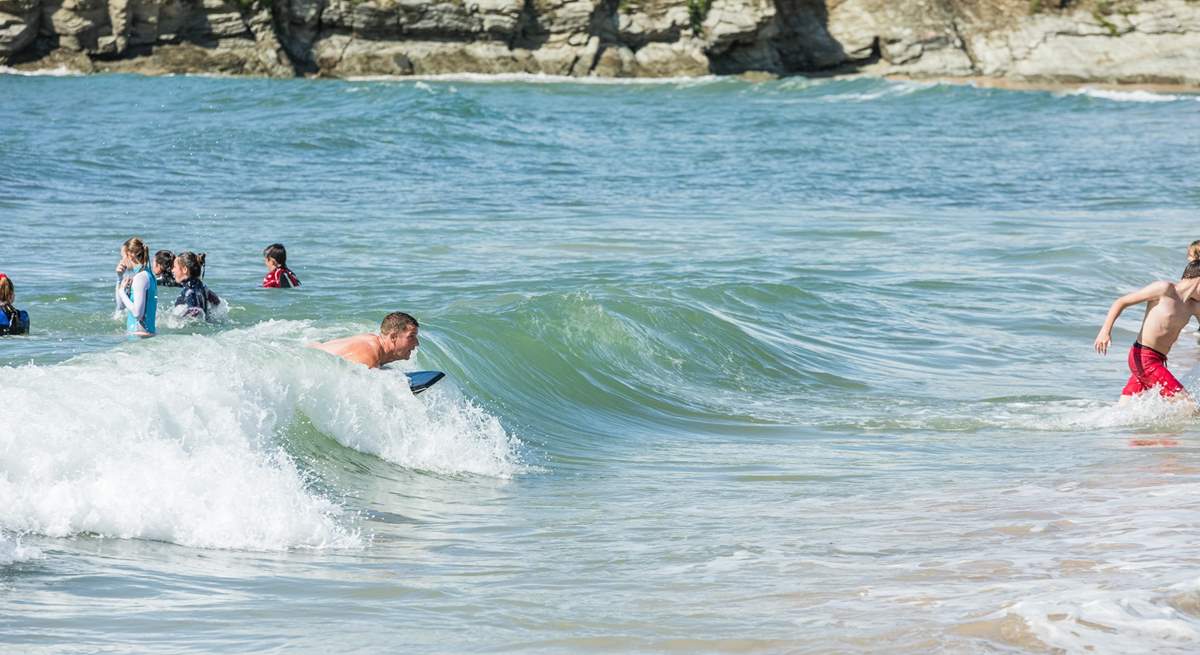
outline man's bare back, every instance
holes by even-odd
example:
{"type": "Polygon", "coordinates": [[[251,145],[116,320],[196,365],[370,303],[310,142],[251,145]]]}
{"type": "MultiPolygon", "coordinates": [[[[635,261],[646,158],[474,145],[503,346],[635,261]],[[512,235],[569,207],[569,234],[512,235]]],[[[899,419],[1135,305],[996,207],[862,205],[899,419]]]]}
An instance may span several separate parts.
{"type": "Polygon", "coordinates": [[[383,363],[383,347],[377,334],[361,334],[353,336],[337,339],[322,343],[318,342],[310,344],[311,347],[339,356],[349,361],[365,365],[369,368],[379,368],[383,363]]]}
{"type": "Polygon", "coordinates": [[[380,334],[363,334],[337,339],[322,343],[318,342],[310,343],[309,347],[315,348],[374,369],[395,361],[408,359],[419,343],[418,334],[418,325],[415,318],[402,312],[394,312],[386,317],[381,325],[380,334]]]}

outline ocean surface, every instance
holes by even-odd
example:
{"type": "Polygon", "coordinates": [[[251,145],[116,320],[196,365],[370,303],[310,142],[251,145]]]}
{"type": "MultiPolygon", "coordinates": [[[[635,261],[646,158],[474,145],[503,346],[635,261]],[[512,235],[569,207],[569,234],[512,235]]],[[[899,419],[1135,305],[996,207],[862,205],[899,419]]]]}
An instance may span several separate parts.
{"type": "MultiPolygon", "coordinates": [[[[1200,644],[1200,419],[1155,397],[1116,407],[1140,310],[1122,316],[1107,358],[1092,352],[1092,339],[1116,296],[1184,269],[1187,243],[1200,238],[1200,96],[1093,90],[1037,92],[873,80],[682,80],[612,84],[515,77],[337,81],[0,75],[0,263],[33,321],[33,335],[0,338],[0,650],[7,653],[1197,653],[1200,644]],[[170,314],[171,290],[160,290],[160,337],[127,343],[111,297],[119,245],[135,234],[155,249],[206,251],[208,285],[229,303],[223,322],[195,325],[170,314]],[[373,372],[304,347],[305,342],[370,330],[395,309],[418,316],[422,343],[411,361],[373,372]],[[281,241],[303,286],[295,291],[261,290],[263,246],[281,241]],[[420,397],[409,394],[402,370],[443,369],[448,379],[420,397]]],[[[1171,354],[1171,366],[1193,393],[1200,393],[1200,355],[1193,323],[1171,354]]]]}

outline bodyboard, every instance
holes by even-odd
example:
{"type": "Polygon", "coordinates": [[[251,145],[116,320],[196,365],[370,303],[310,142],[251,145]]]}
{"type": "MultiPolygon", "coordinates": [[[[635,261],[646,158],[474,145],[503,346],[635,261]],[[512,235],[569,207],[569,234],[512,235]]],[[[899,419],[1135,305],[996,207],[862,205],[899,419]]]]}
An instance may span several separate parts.
{"type": "Polygon", "coordinates": [[[410,387],[414,395],[418,394],[431,387],[446,376],[442,371],[415,371],[405,373],[409,379],[410,387]]]}

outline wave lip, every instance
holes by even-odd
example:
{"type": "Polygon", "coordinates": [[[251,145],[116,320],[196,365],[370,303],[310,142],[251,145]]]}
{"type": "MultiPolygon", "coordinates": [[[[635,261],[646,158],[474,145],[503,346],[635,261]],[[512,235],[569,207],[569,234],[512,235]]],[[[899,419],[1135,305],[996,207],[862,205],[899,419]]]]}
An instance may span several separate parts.
{"type": "Polygon", "coordinates": [[[368,371],[302,345],[314,335],[305,323],[273,321],[213,335],[169,335],[54,365],[0,368],[0,387],[5,388],[7,429],[0,432],[0,529],[58,537],[85,534],[164,541],[192,547],[273,550],[300,548],[358,548],[365,543],[344,507],[323,491],[314,473],[289,454],[288,428],[304,417],[342,444],[414,469],[508,477],[520,470],[515,441],[488,413],[437,388],[418,400],[411,394],[402,371],[368,371]]]}
{"type": "Polygon", "coordinates": [[[519,441],[507,432],[494,416],[445,387],[445,382],[416,399],[410,391],[407,377],[400,371],[372,371],[319,352],[307,352],[299,365],[293,383],[296,395],[295,407],[318,429],[342,445],[363,453],[376,456],[403,467],[442,474],[469,474],[500,478],[509,478],[525,470],[518,449],[519,441]]]}

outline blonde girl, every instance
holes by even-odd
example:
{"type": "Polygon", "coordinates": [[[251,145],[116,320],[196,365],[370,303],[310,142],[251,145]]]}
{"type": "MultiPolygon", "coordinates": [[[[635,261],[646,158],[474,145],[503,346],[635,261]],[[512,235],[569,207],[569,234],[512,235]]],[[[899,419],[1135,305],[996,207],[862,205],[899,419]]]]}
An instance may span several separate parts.
{"type": "Polygon", "coordinates": [[[149,268],[149,249],[139,238],[133,237],[126,241],[121,248],[121,265],[131,276],[120,281],[116,288],[116,298],[126,312],[126,332],[131,337],[150,337],[156,333],[155,322],[157,299],[157,283],[149,268]]]}

